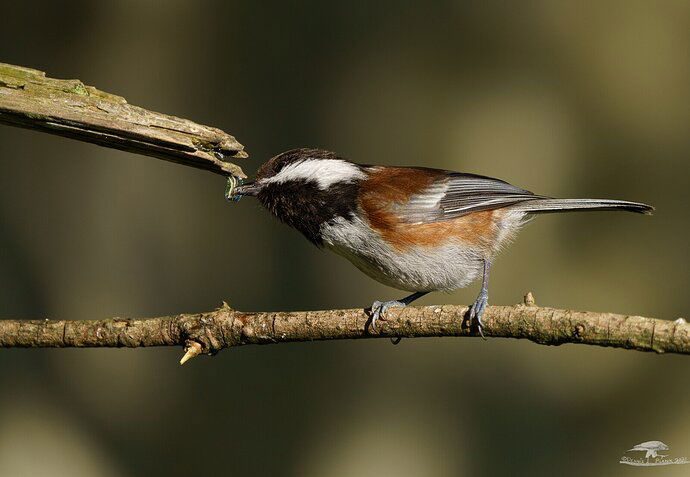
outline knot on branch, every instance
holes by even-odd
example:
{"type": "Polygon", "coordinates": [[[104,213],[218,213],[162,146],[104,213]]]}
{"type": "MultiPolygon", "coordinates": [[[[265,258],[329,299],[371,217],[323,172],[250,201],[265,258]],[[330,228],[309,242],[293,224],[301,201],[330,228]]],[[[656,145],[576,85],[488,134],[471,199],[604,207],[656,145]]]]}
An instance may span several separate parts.
{"type": "Polygon", "coordinates": [[[185,354],[180,363],[182,364],[192,358],[202,354],[214,355],[223,349],[232,345],[232,340],[225,330],[231,330],[234,312],[225,301],[222,307],[217,310],[212,312],[193,315],[182,316],[177,324],[179,328],[181,341],[183,340],[185,344],[185,354]]]}
{"type": "Polygon", "coordinates": [[[572,338],[576,340],[582,340],[584,336],[585,331],[585,327],[584,325],[579,323],[573,328],[572,333],[572,338]]]}

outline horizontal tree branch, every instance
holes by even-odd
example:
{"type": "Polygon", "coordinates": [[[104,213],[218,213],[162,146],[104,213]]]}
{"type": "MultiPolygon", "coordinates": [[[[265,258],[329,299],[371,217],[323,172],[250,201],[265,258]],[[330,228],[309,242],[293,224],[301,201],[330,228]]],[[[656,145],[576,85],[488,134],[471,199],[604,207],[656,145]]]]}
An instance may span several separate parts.
{"type": "MultiPolygon", "coordinates": [[[[186,352],[181,363],[201,353],[215,353],[225,348],[251,344],[267,344],[321,340],[375,338],[464,337],[477,336],[476,327],[469,327],[466,318],[468,307],[451,305],[398,308],[388,309],[386,321],[378,321],[376,330],[369,329],[369,315],[360,309],[295,312],[243,312],[234,310],[225,304],[220,309],[206,313],[178,315],[146,319],[115,319],[78,321],[34,321],[12,320],[0,321],[0,347],[48,347],[53,348],[76,347],[123,347],[184,346],[186,352]]],[[[528,298],[525,305],[487,307],[483,319],[484,336],[525,339],[544,345],[557,345],[573,343],[664,353],[690,354],[690,327],[684,319],[670,321],[608,313],[582,312],[533,306],[528,298]]]]}
{"type": "Polygon", "coordinates": [[[0,63],[0,123],[32,129],[122,150],[159,158],[229,176],[246,177],[241,168],[230,161],[248,157],[243,147],[235,138],[219,129],[198,124],[189,120],[150,111],[130,104],[122,97],[100,91],[77,80],[62,80],[47,78],[43,72],[32,69],[0,63]]]}

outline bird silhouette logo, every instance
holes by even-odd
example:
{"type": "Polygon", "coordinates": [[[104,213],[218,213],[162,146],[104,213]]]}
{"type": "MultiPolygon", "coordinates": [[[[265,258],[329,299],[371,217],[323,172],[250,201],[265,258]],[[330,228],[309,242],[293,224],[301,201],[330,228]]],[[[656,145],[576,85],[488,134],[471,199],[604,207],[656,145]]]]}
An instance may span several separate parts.
{"type": "Polygon", "coordinates": [[[658,458],[658,452],[661,451],[669,450],[669,447],[664,443],[660,441],[648,441],[636,445],[632,448],[625,452],[635,451],[646,452],[645,457],[648,461],[651,458],[658,458]]]}
{"type": "Polygon", "coordinates": [[[667,451],[670,449],[668,445],[660,441],[655,440],[640,443],[627,450],[626,452],[645,452],[644,457],[637,458],[633,458],[625,456],[620,459],[619,463],[636,466],[651,466],[675,464],[686,464],[690,463],[686,457],[667,459],[667,454],[660,454],[661,451],[667,451]]]}

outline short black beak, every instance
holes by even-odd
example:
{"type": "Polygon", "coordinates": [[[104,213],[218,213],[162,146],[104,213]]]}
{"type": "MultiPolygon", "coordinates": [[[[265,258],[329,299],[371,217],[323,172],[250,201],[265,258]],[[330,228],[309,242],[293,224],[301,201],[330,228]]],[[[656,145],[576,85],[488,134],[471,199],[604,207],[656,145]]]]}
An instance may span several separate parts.
{"type": "Polygon", "coordinates": [[[228,176],[225,191],[225,197],[228,201],[237,202],[244,196],[257,196],[261,187],[254,182],[251,182],[244,184],[242,179],[234,176],[228,176]]]}
{"type": "Polygon", "coordinates": [[[256,182],[250,182],[244,184],[241,186],[235,188],[235,194],[241,196],[256,196],[259,192],[261,188],[256,182]]]}

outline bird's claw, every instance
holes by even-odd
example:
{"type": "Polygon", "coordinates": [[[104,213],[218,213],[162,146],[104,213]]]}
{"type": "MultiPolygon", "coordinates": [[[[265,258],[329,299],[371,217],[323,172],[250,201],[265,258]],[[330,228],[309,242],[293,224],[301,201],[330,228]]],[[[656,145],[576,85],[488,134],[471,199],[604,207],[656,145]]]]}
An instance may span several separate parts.
{"type": "Polygon", "coordinates": [[[400,301],[394,300],[384,302],[376,301],[372,304],[371,309],[371,328],[377,332],[376,323],[378,319],[385,320],[385,313],[389,308],[394,307],[404,307],[407,305],[400,301]]]}
{"type": "Polygon", "coordinates": [[[488,291],[483,289],[475,301],[470,308],[469,317],[470,323],[476,319],[478,329],[480,336],[484,339],[486,339],[483,333],[483,329],[482,318],[483,314],[488,303],[488,291]]]}

